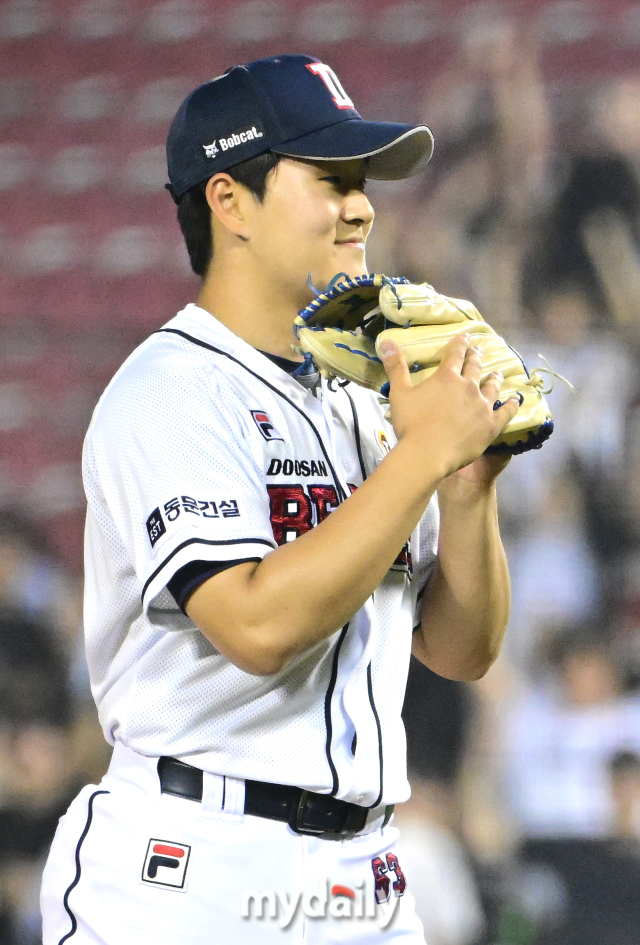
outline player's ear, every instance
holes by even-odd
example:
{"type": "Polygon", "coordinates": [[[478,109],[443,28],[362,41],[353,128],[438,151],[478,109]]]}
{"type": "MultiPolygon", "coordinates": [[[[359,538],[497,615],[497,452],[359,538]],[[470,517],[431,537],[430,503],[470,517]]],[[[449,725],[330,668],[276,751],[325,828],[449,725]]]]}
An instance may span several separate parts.
{"type": "Polygon", "coordinates": [[[226,230],[242,239],[248,239],[247,224],[245,209],[244,190],[241,185],[227,174],[220,173],[215,175],[208,181],[205,191],[206,198],[213,215],[226,230]]]}

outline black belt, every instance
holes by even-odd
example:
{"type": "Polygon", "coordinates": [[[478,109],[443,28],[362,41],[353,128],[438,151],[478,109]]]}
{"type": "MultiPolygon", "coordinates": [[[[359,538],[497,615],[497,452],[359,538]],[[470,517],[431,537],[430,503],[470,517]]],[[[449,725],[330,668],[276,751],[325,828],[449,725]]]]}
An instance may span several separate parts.
{"type": "MultiPolygon", "coordinates": [[[[326,795],[319,794],[291,786],[257,781],[245,780],[244,814],[285,822],[297,833],[335,840],[347,839],[362,831],[366,825],[369,809],[326,795]]],[[[203,770],[169,757],[163,756],[158,760],[158,773],[162,792],[195,801],[201,801],[203,793],[203,770]]],[[[383,826],[388,823],[393,812],[393,804],[385,808],[383,826]]]]}

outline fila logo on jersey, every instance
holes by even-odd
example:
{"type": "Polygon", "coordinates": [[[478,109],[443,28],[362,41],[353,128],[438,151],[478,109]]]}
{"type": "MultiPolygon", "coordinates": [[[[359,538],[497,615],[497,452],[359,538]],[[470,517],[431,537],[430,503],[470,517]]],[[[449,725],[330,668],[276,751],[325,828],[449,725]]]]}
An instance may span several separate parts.
{"type": "Polygon", "coordinates": [[[270,441],[279,440],[284,442],[284,438],[281,436],[273,425],[265,412],[261,410],[251,410],[251,413],[257,426],[265,440],[270,441]]]}
{"type": "Polygon", "coordinates": [[[143,867],[141,881],[147,883],[178,891],[184,891],[186,887],[186,876],[191,850],[191,846],[176,842],[152,838],[149,842],[143,867]]]}
{"type": "Polygon", "coordinates": [[[329,66],[323,63],[312,63],[305,66],[314,74],[318,76],[325,84],[332,96],[334,102],[337,107],[342,109],[347,108],[355,108],[353,103],[344,90],[337,76],[329,66]]]}
{"type": "Polygon", "coordinates": [[[255,124],[250,127],[240,130],[224,138],[216,139],[209,145],[203,145],[206,159],[213,159],[220,151],[225,152],[247,142],[263,137],[265,132],[255,124]],[[217,147],[217,141],[220,147],[217,147]]]}

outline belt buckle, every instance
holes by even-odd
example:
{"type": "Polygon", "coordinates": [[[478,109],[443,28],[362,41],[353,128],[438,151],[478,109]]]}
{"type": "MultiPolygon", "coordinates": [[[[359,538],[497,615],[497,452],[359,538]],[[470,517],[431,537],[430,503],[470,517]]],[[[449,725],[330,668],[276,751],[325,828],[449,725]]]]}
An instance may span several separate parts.
{"type": "Polygon", "coordinates": [[[349,830],[345,829],[339,832],[328,830],[310,828],[304,824],[304,815],[306,803],[311,792],[303,789],[299,800],[295,810],[295,816],[289,820],[289,825],[294,832],[303,835],[307,835],[329,840],[334,840],[339,841],[352,839],[356,834],[358,830],[349,830]]]}
{"type": "Polygon", "coordinates": [[[295,814],[289,824],[294,831],[302,835],[322,836],[326,831],[306,827],[304,823],[304,814],[305,808],[310,792],[303,789],[300,796],[298,803],[295,810],[295,814]]]}

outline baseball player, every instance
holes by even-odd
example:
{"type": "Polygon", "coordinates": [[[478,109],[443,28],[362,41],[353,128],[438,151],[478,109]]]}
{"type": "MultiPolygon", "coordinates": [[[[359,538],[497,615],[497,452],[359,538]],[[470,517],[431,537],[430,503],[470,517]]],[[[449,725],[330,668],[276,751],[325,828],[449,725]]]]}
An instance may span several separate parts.
{"type": "Polygon", "coordinates": [[[463,332],[452,339],[434,376],[414,387],[396,346],[384,352],[394,424],[386,422],[376,394],[351,384],[329,382],[292,350],[295,314],[338,273],[361,276],[374,212],[364,191],[365,178],[397,179],[419,172],[431,157],[433,142],[428,127],[363,121],[332,69],[310,56],[288,55],[239,66],[196,89],[183,103],[170,130],[167,149],[170,186],[194,270],[204,278],[199,297],[136,349],[113,378],[97,407],[86,438],[83,465],[87,498],[85,627],[92,687],[105,735],[115,750],[103,783],[85,786],[60,823],[43,877],[44,945],[251,943],[423,942],[397,848],[392,807],[409,797],[401,710],[411,650],[437,673],[461,680],[481,677],[498,653],[508,614],[508,578],[496,520],[495,479],[506,460],[482,455],[519,407],[515,398],[494,410],[500,375],[480,384],[480,354],[463,332]]]}

